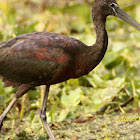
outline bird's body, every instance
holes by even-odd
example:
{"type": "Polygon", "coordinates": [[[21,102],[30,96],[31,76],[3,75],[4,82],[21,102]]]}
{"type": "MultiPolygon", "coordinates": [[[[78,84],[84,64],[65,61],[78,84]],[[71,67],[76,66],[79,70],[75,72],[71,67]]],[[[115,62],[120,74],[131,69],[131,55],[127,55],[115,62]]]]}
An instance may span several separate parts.
{"type": "Polygon", "coordinates": [[[2,76],[5,86],[18,86],[18,89],[13,99],[0,117],[0,130],[3,124],[3,121],[7,114],[20,97],[31,89],[36,86],[42,85],[46,85],[46,88],[40,115],[43,124],[48,133],[51,140],[55,140],[54,136],[46,120],[46,107],[49,90],[50,85],[62,82],[67,80],[71,78],[77,78],[83,75],[87,74],[99,64],[103,58],[105,53],[107,49],[108,42],[108,38],[105,26],[107,16],[112,15],[120,18],[136,28],[136,29],[140,30],[140,24],[139,24],[122,10],[119,7],[115,0],[95,0],[92,10],[92,16],[95,28],[96,34],[96,41],[94,45],[88,46],[76,39],[58,34],[55,33],[41,32],[26,34],[18,36],[4,43],[0,43],[0,76],[2,76]]]}
{"type": "Polygon", "coordinates": [[[5,86],[19,86],[23,84],[29,84],[34,86],[45,85],[50,85],[62,82],[67,80],[71,78],[77,78],[83,75],[87,74],[100,62],[104,55],[106,48],[98,48],[96,45],[92,46],[88,46],[78,40],[74,38],[54,33],[44,32],[37,32],[35,33],[25,34],[18,36],[3,44],[0,48],[0,74],[3,78],[5,86]]]}

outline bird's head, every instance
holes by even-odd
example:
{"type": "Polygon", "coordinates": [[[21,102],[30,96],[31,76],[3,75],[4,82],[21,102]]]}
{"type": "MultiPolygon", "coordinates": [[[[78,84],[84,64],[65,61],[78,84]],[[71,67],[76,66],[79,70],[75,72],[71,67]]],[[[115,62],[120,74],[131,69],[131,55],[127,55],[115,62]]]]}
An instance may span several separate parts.
{"type": "Polygon", "coordinates": [[[98,16],[101,16],[106,18],[107,16],[112,15],[117,17],[123,20],[134,27],[138,30],[140,31],[140,24],[138,23],[131,17],[120,8],[115,0],[95,0],[94,2],[93,9],[93,13],[92,11],[93,17],[94,19],[94,17],[98,18],[98,16]]]}

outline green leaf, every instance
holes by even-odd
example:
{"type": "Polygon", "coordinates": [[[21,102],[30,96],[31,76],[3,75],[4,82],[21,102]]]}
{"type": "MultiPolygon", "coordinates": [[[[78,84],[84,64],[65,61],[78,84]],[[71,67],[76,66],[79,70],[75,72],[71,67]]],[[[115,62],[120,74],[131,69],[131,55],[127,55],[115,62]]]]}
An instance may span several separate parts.
{"type": "Polygon", "coordinates": [[[54,112],[55,112],[59,102],[59,101],[60,100],[56,101],[54,105],[52,107],[50,111],[48,116],[52,117],[51,118],[52,123],[53,122],[53,118],[54,112]]]}
{"type": "Polygon", "coordinates": [[[131,82],[129,81],[135,80],[133,79],[137,76],[138,72],[136,68],[137,67],[131,67],[127,72],[125,76],[125,81],[127,82],[131,82]]]}
{"type": "Polygon", "coordinates": [[[69,93],[69,95],[64,95],[66,94],[62,95],[61,100],[61,102],[64,106],[69,108],[73,106],[77,106],[80,102],[81,94],[83,94],[83,92],[80,87],[74,90],[71,90],[69,93]]]}
{"type": "MultiPolygon", "coordinates": [[[[122,56],[120,56],[118,57],[106,65],[104,66],[108,69],[112,69],[119,65],[124,59],[122,56]]],[[[110,59],[112,59],[111,57],[110,59]]]]}
{"type": "Polygon", "coordinates": [[[96,74],[93,74],[92,77],[93,81],[97,86],[98,87],[104,88],[108,86],[108,84],[100,78],[100,76],[96,74]]]}
{"type": "Polygon", "coordinates": [[[111,51],[108,51],[105,55],[102,61],[102,62],[105,66],[112,62],[112,59],[113,61],[116,57],[115,58],[115,53],[111,51]]]}
{"type": "Polygon", "coordinates": [[[29,121],[32,122],[35,116],[35,112],[33,110],[31,111],[30,112],[29,117],[29,121]]]}
{"type": "Polygon", "coordinates": [[[38,99],[40,96],[40,92],[36,90],[30,90],[28,93],[29,99],[31,100],[38,99]]]}
{"type": "Polygon", "coordinates": [[[97,86],[93,79],[93,78],[88,77],[85,79],[87,79],[89,83],[93,88],[97,88],[97,86]]]}
{"type": "Polygon", "coordinates": [[[62,110],[59,115],[57,119],[58,122],[60,122],[66,119],[68,114],[69,114],[70,110],[69,112],[69,109],[64,109],[66,110],[62,110]]]}
{"type": "Polygon", "coordinates": [[[71,79],[66,82],[68,86],[75,87],[76,89],[79,85],[79,79],[71,79]]]}
{"type": "Polygon", "coordinates": [[[136,79],[135,81],[134,79],[134,83],[136,88],[140,88],[140,79],[136,79]]]}
{"type": "Polygon", "coordinates": [[[113,74],[111,73],[106,73],[108,74],[104,74],[102,77],[103,80],[106,80],[113,79],[113,74]]]}
{"type": "Polygon", "coordinates": [[[5,94],[5,90],[3,89],[3,85],[1,79],[0,81],[0,95],[3,94],[5,94]]]}

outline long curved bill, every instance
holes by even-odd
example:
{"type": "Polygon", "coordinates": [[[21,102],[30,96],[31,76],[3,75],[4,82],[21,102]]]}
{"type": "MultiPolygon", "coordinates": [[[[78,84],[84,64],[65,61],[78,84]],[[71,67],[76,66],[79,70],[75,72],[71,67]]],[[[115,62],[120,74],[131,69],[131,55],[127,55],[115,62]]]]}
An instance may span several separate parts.
{"type": "Polygon", "coordinates": [[[131,17],[121,9],[120,10],[119,6],[117,6],[114,8],[116,15],[114,16],[118,17],[126,22],[131,25],[135,28],[140,31],[140,24],[137,22],[131,17]]]}

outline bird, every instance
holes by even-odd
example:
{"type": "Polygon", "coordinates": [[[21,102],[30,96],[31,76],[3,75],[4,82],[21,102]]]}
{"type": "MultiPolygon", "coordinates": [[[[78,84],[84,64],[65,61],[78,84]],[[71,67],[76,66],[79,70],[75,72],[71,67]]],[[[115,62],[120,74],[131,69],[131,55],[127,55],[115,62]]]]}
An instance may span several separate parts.
{"type": "Polygon", "coordinates": [[[45,128],[51,140],[56,140],[46,120],[46,110],[47,102],[49,91],[50,86],[67,80],[71,78],[77,78],[86,75],[90,72],[100,63],[104,56],[107,50],[108,42],[108,37],[106,29],[106,20],[109,15],[115,16],[123,20],[131,25],[140,31],[140,24],[138,23],[132,18],[122,10],[119,7],[116,0],[95,0],[92,9],[92,15],[93,23],[95,28],[96,36],[96,41],[94,45],[88,46],[82,42],[74,38],[55,33],[47,32],[38,32],[23,34],[16,37],[5,42],[1,43],[0,50],[0,75],[2,78],[5,87],[12,86],[18,88],[13,99],[5,110],[0,117],[0,130],[2,127],[4,119],[10,110],[20,97],[36,86],[45,85],[44,97],[40,113],[40,117],[45,128]]]}

